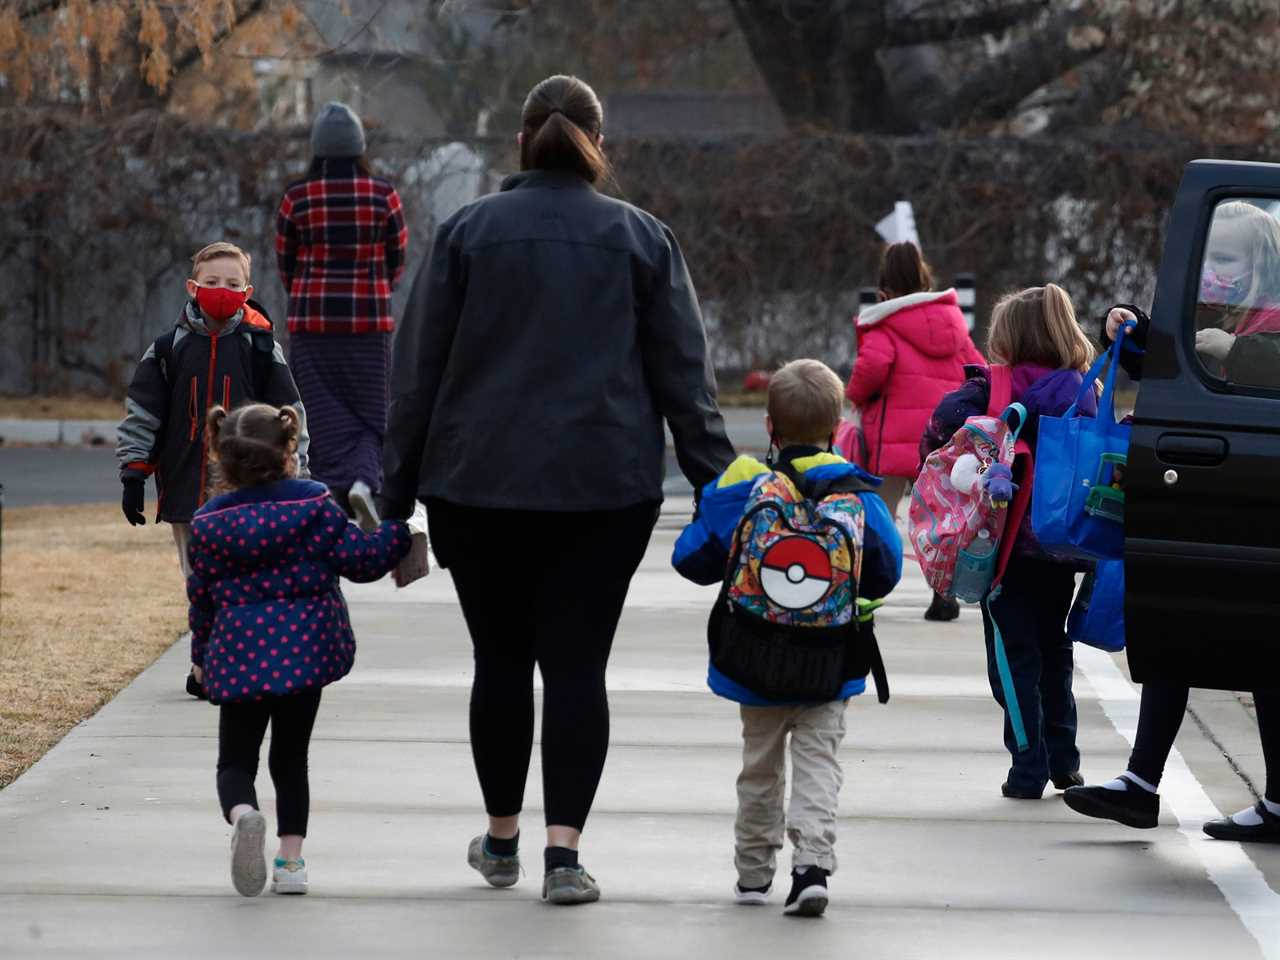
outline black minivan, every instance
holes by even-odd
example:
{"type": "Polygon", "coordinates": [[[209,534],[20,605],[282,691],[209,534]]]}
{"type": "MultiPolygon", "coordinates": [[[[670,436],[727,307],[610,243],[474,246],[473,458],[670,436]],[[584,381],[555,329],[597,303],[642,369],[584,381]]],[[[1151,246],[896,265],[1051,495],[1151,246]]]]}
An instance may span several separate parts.
{"type": "Polygon", "coordinates": [[[1200,160],[1187,164],[1170,217],[1146,345],[1126,473],[1126,629],[1130,669],[1135,682],[1161,681],[1210,688],[1251,691],[1280,685],[1280,164],[1200,160]]]}

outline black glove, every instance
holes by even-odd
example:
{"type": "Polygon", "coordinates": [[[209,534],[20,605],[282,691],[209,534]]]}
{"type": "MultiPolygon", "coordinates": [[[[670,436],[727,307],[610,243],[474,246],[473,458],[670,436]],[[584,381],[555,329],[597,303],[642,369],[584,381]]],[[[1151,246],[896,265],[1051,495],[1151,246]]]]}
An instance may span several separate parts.
{"type": "Polygon", "coordinates": [[[147,521],[144,514],[145,496],[145,480],[138,478],[127,478],[122,481],[123,485],[122,510],[127,520],[133,525],[145,525],[147,521]]]}

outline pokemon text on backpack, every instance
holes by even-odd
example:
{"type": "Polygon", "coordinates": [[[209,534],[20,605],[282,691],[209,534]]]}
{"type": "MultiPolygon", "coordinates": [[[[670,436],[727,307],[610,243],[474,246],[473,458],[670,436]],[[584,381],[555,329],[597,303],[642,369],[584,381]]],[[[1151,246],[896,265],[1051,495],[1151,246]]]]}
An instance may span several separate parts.
{"type": "Polygon", "coordinates": [[[888,701],[888,686],[869,611],[879,604],[861,604],[858,597],[865,515],[856,493],[836,493],[816,502],[806,499],[784,469],[760,477],[735,531],[725,578],[707,628],[712,663],[722,674],[765,698],[782,702],[825,702],[835,699],[847,680],[873,673],[880,703],[888,701]]]}
{"type": "MultiPolygon", "coordinates": [[[[1009,402],[1008,368],[992,366],[991,403],[986,416],[970,417],[945,445],[928,456],[914,485],[909,510],[910,540],[929,586],[937,593],[971,603],[979,602],[989,593],[1007,559],[1009,543],[1002,542],[1014,496],[1013,469],[1015,456],[1029,449],[1017,439],[1027,414],[1023,405],[1009,402]]],[[[1016,531],[1025,507],[1025,497],[1017,498],[1017,515],[1010,529],[1010,540],[1016,531]]]]}

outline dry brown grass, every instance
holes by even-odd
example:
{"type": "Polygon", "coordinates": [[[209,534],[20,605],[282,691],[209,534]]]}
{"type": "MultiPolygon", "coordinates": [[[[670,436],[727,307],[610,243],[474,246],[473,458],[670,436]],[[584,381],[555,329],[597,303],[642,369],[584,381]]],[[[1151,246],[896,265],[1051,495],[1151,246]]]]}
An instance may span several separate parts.
{"type": "Polygon", "coordinates": [[[67,420],[119,420],[124,414],[123,400],[94,397],[85,395],[19,397],[0,395],[0,419],[67,420]]]}
{"type": "Polygon", "coordinates": [[[0,610],[0,788],[4,787],[54,745],[77,723],[93,714],[169,646],[186,627],[185,593],[168,524],[129,527],[114,504],[74,507],[38,507],[8,510],[4,512],[2,606],[0,610]]]}
{"type": "Polygon", "coordinates": [[[717,397],[719,406],[723,408],[758,408],[762,410],[766,407],[767,394],[763,391],[757,391],[727,390],[722,388],[718,392],[717,397]]]}

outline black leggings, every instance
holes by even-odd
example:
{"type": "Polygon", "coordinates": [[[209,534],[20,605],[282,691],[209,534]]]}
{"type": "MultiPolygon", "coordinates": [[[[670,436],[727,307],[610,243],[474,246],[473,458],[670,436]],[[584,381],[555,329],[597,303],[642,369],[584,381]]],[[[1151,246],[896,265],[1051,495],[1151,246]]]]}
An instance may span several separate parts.
{"type": "Polygon", "coordinates": [[[276,792],[278,835],[306,835],[309,811],[308,757],[309,743],[321,697],[321,690],[315,689],[284,696],[274,696],[255,702],[223,704],[220,708],[217,789],[224,817],[230,822],[230,810],[239,804],[247,804],[259,809],[254,783],[258,769],[260,749],[269,721],[272,729],[268,766],[276,792]]]}
{"type": "Polygon", "coordinates": [[[546,824],[583,828],[596,793],[608,748],[610,720],[604,673],[630,581],[643,556],[657,517],[657,504],[648,503],[617,510],[570,513],[481,509],[434,500],[428,503],[431,537],[438,560],[451,571],[474,647],[475,669],[470,708],[471,748],[487,811],[491,817],[511,817],[521,811],[534,733],[534,665],[539,667],[543,682],[542,766],[546,824]]]}
{"type": "MultiPolygon", "coordinates": [[[[1145,683],[1142,687],[1139,720],[1132,753],[1128,765],[1128,770],[1155,786],[1159,784],[1168,757],[1185,715],[1189,696],[1189,687],[1160,683],[1145,683]]],[[[1280,691],[1258,691],[1253,693],[1267,776],[1265,795],[1271,802],[1280,802],[1280,691]]]]}

